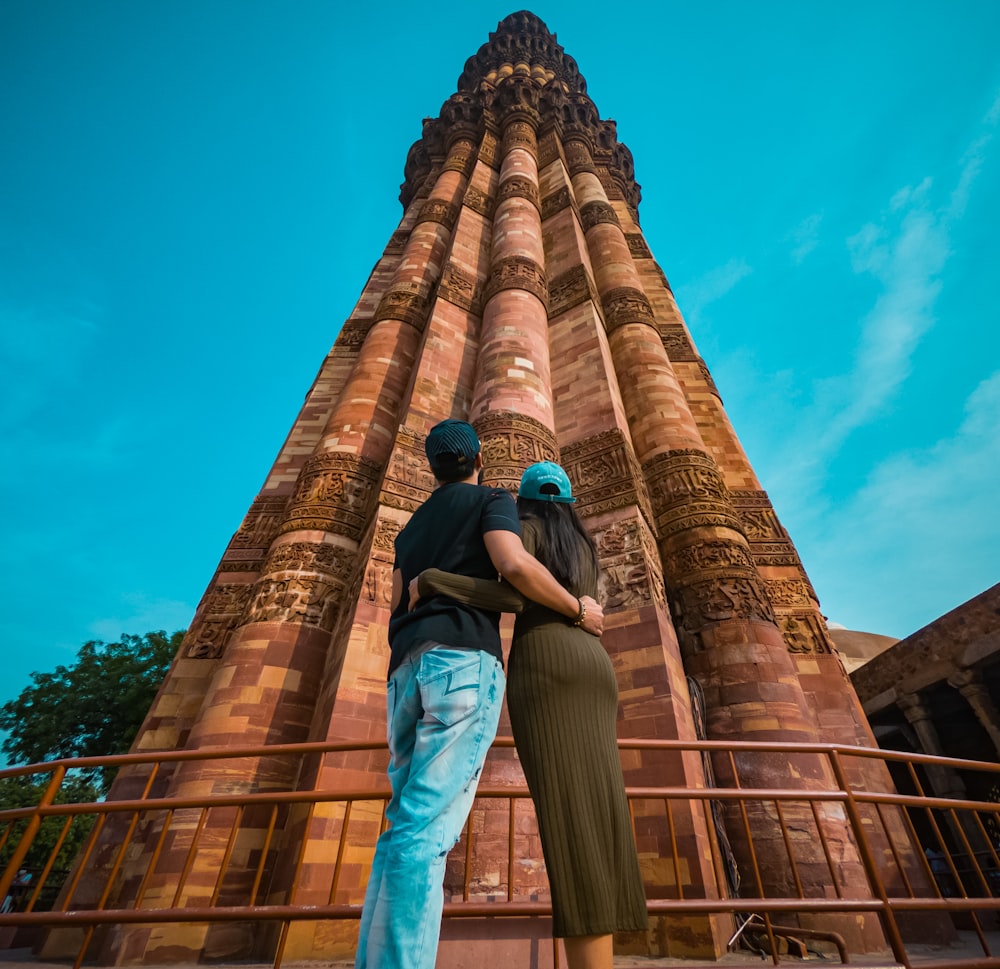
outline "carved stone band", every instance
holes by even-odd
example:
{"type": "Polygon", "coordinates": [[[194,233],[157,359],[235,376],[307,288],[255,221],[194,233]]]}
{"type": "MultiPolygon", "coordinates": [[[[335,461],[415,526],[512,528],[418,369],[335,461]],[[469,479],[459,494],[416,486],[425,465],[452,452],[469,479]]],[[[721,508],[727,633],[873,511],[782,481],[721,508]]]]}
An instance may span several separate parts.
{"type": "Polygon", "coordinates": [[[549,287],[549,296],[548,311],[549,317],[553,318],[590,299],[596,303],[599,301],[595,285],[583,265],[579,264],[554,278],[549,287]]]}
{"type": "Polygon", "coordinates": [[[563,465],[572,482],[579,501],[579,512],[584,515],[597,514],[634,505],[638,507],[648,524],[653,521],[649,497],[639,464],[631,444],[620,429],[611,429],[565,447],[563,451],[563,465]]]}
{"type": "Polygon", "coordinates": [[[695,362],[700,359],[695,351],[685,327],[681,324],[664,324],[658,327],[664,347],[671,362],[695,362]]]}
{"type": "Polygon", "coordinates": [[[482,192],[475,188],[469,187],[466,192],[464,199],[464,204],[476,212],[488,219],[492,219],[495,207],[495,200],[493,196],[482,192]]]}
{"type": "Polygon", "coordinates": [[[483,292],[482,303],[483,307],[500,291],[510,289],[518,289],[526,291],[534,295],[547,307],[548,301],[548,290],[543,267],[528,257],[520,256],[512,256],[501,260],[493,266],[483,292]]]}
{"type": "Polygon", "coordinates": [[[607,202],[598,200],[585,203],[580,209],[581,221],[585,232],[597,224],[606,223],[613,224],[620,227],[619,219],[612,206],[607,202]]]}
{"type": "Polygon", "coordinates": [[[517,148],[521,148],[527,150],[535,156],[537,152],[537,144],[534,126],[518,114],[515,119],[508,122],[504,128],[502,142],[502,151],[504,155],[517,148]]]}
{"type": "Polygon", "coordinates": [[[458,207],[441,199],[430,199],[421,206],[415,225],[425,222],[438,222],[450,230],[454,227],[458,214],[458,207]]]}
{"type": "Polygon", "coordinates": [[[368,524],[377,500],[377,484],[381,476],[381,467],[375,462],[352,455],[324,454],[311,457],[302,468],[286,520],[280,529],[282,533],[299,530],[316,529],[342,535],[358,542],[368,524]]]}
{"type": "Polygon", "coordinates": [[[384,295],[380,301],[372,320],[373,324],[388,319],[401,321],[409,324],[422,332],[425,326],[429,309],[429,303],[425,294],[419,291],[393,290],[384,295]]]}
{"type": "Polygon", "coordinates": [[[445,271],[438,289],[438,296],[466,310],[477,314],[481,312],[476,295],[476,279],[453,264],[449,264],[445,271]]]}
{"type": "Polygon", "coordinates": [[[481,441],[484,466],[484,483],[496,487],[503,487],[516,492],[523,471],[531,464],[544,460],[559,461],[558,445],[553,431],[537,420],[511,411],[495,411],[477,418],[472,422],[481,441]]]}
{"type": "Polygon", "coordinates": [[[619,287],[602,294],[602,303],[608,332],[611,333],[622,326],[631,323],[642,323],[656,328],[656,323],[651,305],[642,290],[631,287],[619,287]]]}
{"type": "Polygon", "coordinates": [[[596,173],[596,171],[589,146],[583,142],[578,140],[567,141],[563,142],[568,171],[571,176],[586,172],[596,173]]]}
{"type": "Polygon", "coordinates": [[[538,164],[540,169],[543,169],[553,162],[559,160],[561,156],[559,139],[557,131],[550,129],[538,139],[538,164]]]}
{"type": "Polygon", "coordinates": [[[693,449],[679,449],[656,456],[643,465],[644,476],[648,484],[658,532],[661,539],[694,528],[722,528],[743,534],[742,523],[728,499],[728,493],[716,462],[705,452],[693,449]]]}
{"type": "Polygon", "coordinates": [[[518,176],[514,176],[506,179],[500,183],[497,196],[498,204],[510,198],[524,198],[540,211],[541,207],[538,185],[530,179],[518,176]]]}
{"type": "Polygon", "coordinates": [[[382,486],[380,504],[412,512],[429,497],[436,484],[425,454],[422,437],[403,425],[399,431],[382,486]]]}
{"type": "Polygon", "coordinates": [[[651,252],[646,242],[642,233],[626,233],[625,237],[633,258],[638,258],[647,259],[652,258],[651,252]]]}
{"type": "Polygon", "coordinates": [[[565,208],[570,206],[572,202],[570,191],[565,185],[545,197],[542,201],[541,206],[541,213],[544,220],[555,214],[565,208]]]}
{"type": "Polygon", "coordinates": [[[349,319],[343,324],[334,344],[333,352],[343,351],[358,352],[372,325],[372,320],[349,319]]]}

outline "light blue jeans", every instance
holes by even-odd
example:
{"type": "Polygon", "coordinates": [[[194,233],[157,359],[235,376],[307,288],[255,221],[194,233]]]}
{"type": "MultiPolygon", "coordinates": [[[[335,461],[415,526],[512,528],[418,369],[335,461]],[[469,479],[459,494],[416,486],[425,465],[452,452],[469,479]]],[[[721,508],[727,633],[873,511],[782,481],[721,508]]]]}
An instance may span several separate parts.
{"type": "Polygon", "coordinates": [[[390,760],[388,771],[392,794],[386,813],[390,826],[378,840],[362,913],[355,969],[433,969],[436,960],[443,902],[443,881],[447,854],[460,837],[474,799],[482,766],[498,725],[505,682],[501,663],[480,649],[456,649],[429,642],[414,649],[391,675],[387,689],[387,717],[390,760]]]}

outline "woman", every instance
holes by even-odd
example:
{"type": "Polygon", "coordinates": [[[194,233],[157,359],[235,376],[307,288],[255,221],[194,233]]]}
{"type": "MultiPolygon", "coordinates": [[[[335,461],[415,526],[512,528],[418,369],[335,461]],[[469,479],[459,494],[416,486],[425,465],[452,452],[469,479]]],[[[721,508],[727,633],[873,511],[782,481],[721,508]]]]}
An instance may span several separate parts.
{"type": "MultiPolygon", "coordinates": [[[[515,591],[498,583],[429,570],[414,580],[413,598],[442,594],[500,611],[518,611],[509,659],[507,700],[513,734],[536,812],[552,897],[554,936],[563,938],[570,969],[612,969],[613,932],[647,929],[646,904],[631,825],[616,739],[617,691],[613,667],[599,639],[544,606],[520,600],[515,591]]],[[[567,475],[558,464],[543,462],[530,466],[522,477],[517,502],[524,546],[574,595],[596,597],[599,567],[595,545],[571,505],[575,502],[567,475]]]]}

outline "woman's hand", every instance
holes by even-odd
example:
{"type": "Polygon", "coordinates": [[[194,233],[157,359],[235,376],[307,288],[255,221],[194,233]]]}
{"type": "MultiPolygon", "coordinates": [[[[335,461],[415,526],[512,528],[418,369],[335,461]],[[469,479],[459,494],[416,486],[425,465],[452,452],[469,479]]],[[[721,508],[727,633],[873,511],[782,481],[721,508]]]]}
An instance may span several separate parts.
{"type": "Polygon", "coordinates": [[[604,627],[604,614],[602,606],[590,596],[581,596],[580,601],[585,609],[585,616],[583,622],[579,625],[587,632],[599,637],[602,635],[604,627]]]}
{"type": "Polygon", "coordinates": [[[421,597],[419,590],[419,575],[411,580],[408,587],[409,599],[408,606],[408,610],[414,609],[421,597]]]}

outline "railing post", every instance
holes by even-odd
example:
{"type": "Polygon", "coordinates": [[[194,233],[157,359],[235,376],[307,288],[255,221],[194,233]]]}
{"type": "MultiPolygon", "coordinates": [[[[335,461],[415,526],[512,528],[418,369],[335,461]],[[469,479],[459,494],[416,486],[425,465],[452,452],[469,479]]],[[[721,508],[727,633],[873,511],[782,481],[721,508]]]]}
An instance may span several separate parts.
{"type": "Polygon", "coordinates": [[[52,776],[42,796],[34,809],[6,868],[0,876],[0,898],[4,898],[8,893],[14,878],[29,850],[42,823],[41,810],[51,805],[65,777],[66,767],[58,763],[53,770],[52,776]]]}
{"type": "Polygon", "coordinates": [[[862,862],[871,888],[882,903],[878,913],[894,956],[907,969],[911,967],[901,935],[892,910],[889,904],[888,897],[864,831],[863,822],[848,779],[837,750],[832,748],[828,753],[835,778],[839,787],[845,793],[845,806],[857,840],[862,862]]]}

